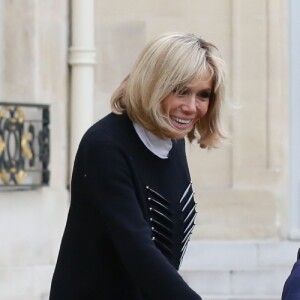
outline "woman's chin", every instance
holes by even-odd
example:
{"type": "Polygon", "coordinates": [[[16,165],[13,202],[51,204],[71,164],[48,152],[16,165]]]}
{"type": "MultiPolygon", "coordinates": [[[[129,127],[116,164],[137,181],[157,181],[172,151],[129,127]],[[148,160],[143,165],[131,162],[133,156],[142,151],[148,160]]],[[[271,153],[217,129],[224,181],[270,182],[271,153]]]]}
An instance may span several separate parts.
{"type": "Polygon", "coordinates": [[[178,128],[175,128],[172,126],[176,131],[172,131],[170,134],[170,138],[173,139],[181,139],[187,136],[188,133],[192,130],[191,128],[186,130],[178,130],[178,128]]]}

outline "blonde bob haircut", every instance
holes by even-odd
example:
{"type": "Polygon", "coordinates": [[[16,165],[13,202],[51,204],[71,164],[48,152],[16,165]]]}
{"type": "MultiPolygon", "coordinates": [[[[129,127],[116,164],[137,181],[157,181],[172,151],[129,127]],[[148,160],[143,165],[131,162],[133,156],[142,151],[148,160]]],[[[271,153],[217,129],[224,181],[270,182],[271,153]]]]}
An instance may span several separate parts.
{"type": "Polygon", "coordinates": [[[147,44],[137,60],[130,73],[112,95],[111,106],[113,112],[119,114],[126,112],[131,120],[160,137],[169,138],[183,134],[171,126],[167,116],[163,113],[161,103],[172,92],[177,91],[184,87],[185,85],[195,83],[200,80],[205,72],[209,70],[211,75],[213,85],[208,110],[205,116],[196,122],[192,130],[186,133],[190,142],[196,139],[202,148],[209,148],[216,147],[220,139],[225,137],[224,136],[220,120],[221,106],[224,97],[225,65],[218,52],[218,49],[212,44],[189,33],[166,33],[154,39],[147,44]]]}

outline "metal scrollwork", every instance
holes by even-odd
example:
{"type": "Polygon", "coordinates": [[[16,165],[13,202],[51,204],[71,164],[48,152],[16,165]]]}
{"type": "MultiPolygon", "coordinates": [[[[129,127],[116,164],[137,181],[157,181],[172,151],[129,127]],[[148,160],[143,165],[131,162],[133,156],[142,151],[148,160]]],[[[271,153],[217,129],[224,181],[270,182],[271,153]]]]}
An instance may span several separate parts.
{"type": "Polygon", "coordinates": [[[46,106],[19,104],[0,103],[0,188],[4,186],[37,186],[49,183],[49,172],[48,168],[49,160],[49,108],[46,106]],[[37,118],[30,110],[40,111],[40,118],[37,118]],[[25,110],[29,110],[30,118],[26,116],[25,110]]]}

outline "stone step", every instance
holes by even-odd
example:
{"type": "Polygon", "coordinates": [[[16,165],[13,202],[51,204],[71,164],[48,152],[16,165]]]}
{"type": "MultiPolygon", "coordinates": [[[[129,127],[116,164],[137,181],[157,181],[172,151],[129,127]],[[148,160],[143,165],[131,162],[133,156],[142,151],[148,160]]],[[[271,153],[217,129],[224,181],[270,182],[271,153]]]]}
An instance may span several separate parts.
{"type": "Polygon", "coordinates": [[[190,244],[180,270],[180,272],[189,285],[205,299],[217,300],[222,299],[257,300],[261,299],[276,300],[280,299],[284,283],[289,274],[296,259],[297,252],[300,242],[262,241],[192,241],[190,244]]]}
{"type": "Polygon", "coordinates": [[[274,297],[274,294],[279,300],[285,280],[290,271],[287,269],[282,269],[270,270],[262,269],[260,270],[238,271],[181,271],[180,273],[188,284],[200,295],[212,295],[222,297],[225,295],[238,298],[251,296],[252,297],[259,297],[263,296],[268,297],[274,297]]]}
{"type": "Polygon", "coordinates": [[[300,242],[282,241],[250,241],[191,241],[186,252],[181,268],[181,269],[186,270],[250,270],[274,268],[291,268],[296,259],[297,251],[300,246],[300,242]]]}

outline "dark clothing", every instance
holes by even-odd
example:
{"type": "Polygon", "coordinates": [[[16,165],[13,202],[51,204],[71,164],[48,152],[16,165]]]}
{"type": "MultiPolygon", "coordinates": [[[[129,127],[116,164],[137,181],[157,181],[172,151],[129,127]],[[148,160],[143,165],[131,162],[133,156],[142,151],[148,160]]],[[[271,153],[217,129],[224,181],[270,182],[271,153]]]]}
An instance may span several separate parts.
{"type": "Polygon", "coordinates": [[[201,299],[185,282],[177,272],[193,227],[196,213],[189,173],[185,155],[184,140],[174,141],[168,159],[161,159],[146,148],[136,133],[130,120],[126,114],[120,115],[110,114],[90,128],[81,141],[75,160],[71,188],[71,203],[67,222],[51,286],[50,300],[185,300],[197,300],[201,299]]]}
{"type": "Polygon", "coordinates": [[[300,250],[299,248],[298,255],[298,260],[294,265],[290,275],[287,279],[285,283],[282,295],[282,300],[300,300],[300,250]]]}

